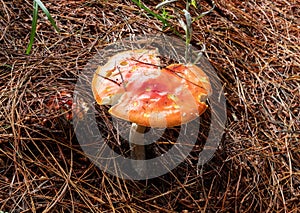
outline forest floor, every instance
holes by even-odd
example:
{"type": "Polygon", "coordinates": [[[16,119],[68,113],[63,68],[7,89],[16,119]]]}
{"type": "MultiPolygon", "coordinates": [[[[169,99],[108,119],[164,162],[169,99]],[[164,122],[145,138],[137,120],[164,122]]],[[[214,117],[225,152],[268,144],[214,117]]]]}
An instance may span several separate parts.
{"type": "MultiPolygon", "coordinates": [[[[198,169],[196,161],[188,159],[175,169],[164,175],[152,179],[139,181],[122,179],[104,172],[90,161],[84,153],[74,134],[74,128],[70,119],[72,96],[78,75],[94,55],[113,42],[134,35],[163,34],[176,37],[174,29],[183,35],[184,32],[175,17],[169,19],[170,27],[164,27],[162,23],[129,0],[84,0],[65,1],[53,0],[44,2],[61,32],[57,33],[40,9],[39,14],[36,38],[30,55],[25,54],[30,35],[33,6],[33,1],[2,1],[0,3],[0,169],[0,211],[9,212],[224,212],[299,212],[300,186],[300,7],[300,0],[249,0],[245,1],[231,0],[215,0],[216,7],[212,12],[193,22],[192,44],[200,49],[203,43],[206,47],[205,54],[221,81],[226,99],[227,120],[222,140],[212,159],[198,169]]],[[[207,11],[211,6],[210,1],[199,1],[198,9],[191,8],[191,13],[194,17],[201,11],[207,11]]],[[[176,3],[177,11],[170,7],[166,8],[167,15],[173,15],[185,9],[185,4],[176,3]]],[[[151,0],[144,3],[152,10],[161,14],[155,7],[160,1],[151,0]]],[[[107,119],[106,108],[99,108],[99,118],[107,119]]]]}

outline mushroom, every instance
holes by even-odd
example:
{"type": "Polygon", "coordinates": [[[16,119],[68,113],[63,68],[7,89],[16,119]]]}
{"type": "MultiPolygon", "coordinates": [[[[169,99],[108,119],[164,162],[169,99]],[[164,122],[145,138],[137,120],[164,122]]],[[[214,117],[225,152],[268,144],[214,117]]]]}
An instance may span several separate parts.
{"type": "Polygon", "coordinates": [[[133,159],[133,165],[138,174],[143,175],[146,169],[144,163],[145,156],[144,143],[144,132],[147,127],[162,128],[178,126],[189,122],[195,119],[205,111],[207,107],[205,102],[208,96],[211,92],[211,88],[208,77],[200,68],[192,64],[172,64],[166,67],[161,67],[157,50],[153,50],[139,49],[140,50],[125,51],[115,55],[103,66],[98,68],[94,76],[92,84],[92,88],[94,96],[98,104],[102,105],[109,104],[113,106],[109,109],[109,113],[115,117],[132,122],[132,124],[129,135],[129,141],[131,148],[131,157],[133,159]]]}

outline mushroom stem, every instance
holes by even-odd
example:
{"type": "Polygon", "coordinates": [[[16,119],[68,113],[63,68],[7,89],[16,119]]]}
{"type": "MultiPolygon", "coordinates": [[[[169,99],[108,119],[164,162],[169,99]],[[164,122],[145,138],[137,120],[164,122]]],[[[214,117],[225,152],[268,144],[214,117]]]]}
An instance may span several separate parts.
{"type": "Polygon", "coordinates": [[[144,161],[146,156],[145,154],[144,137],[144,132],[146,128],[146,127],[138,125],[139,124],[133,123],[132,124],[129,136],[129,141],[131,152],[132,165],[135,170],[139,175],[143,175],[144,174],[146,170],[145,166],[146,166],[144,161]]]}

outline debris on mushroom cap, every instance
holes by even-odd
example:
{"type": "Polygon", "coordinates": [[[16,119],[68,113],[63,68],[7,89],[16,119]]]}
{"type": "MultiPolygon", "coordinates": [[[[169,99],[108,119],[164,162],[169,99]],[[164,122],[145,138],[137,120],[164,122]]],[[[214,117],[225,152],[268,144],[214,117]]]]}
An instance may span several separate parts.
{"type": "Polygon", "coordinates": [[[205,103],[206,97],[211,93],[211,89],[208,78],[201,69],[194,65],[173,64],[162,69],[159,76],[152,78],[144,78],[141,74],[138,81],[131,81],[128,83],[126,92],[122,95],[118,103],[112,107],[109,111],[113,116],[121,118],[138,124],[143,126],[160,127],[169,127],[181,125],[195,119],[206,110],[207,106],[205,103]]]}
{"type": "Polygon", "coordinates": [[[158,67],[151,66],[151,64],[159,65],[159,58],[157,57],[158,53],[157,50],[138,49],[138,50],[125,51],[117,54],[110,58],[108,62],[103,66],[99,66],[93,78],[92,83],[92,90],[95,98],[98,104],[103,105],[109,104],[113,105],[118,101],[120,97],[125,91],[128,81],[132,81],[137,78],[138,75],[142,74],[146,76],[155,76],[159,75],[159,71],[158,67]]]}

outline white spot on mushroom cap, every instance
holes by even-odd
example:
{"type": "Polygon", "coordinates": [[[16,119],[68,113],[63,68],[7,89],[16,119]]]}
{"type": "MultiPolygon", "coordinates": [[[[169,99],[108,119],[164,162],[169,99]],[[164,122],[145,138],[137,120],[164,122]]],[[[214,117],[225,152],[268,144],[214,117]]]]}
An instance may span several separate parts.
{"type": "Polygon", "coordinates": [[[201,102],[205,102],[207,99],[207,95],[206,94],[202,94],[198,96],[199,101],[201,102]]]}
{"type": "Polygon", "coordinates": [[[103,97],[102,99],[102,103],[103,105],[107,105],[111,104],[112,99],[110,98],[112,97],[103,97]]]}

